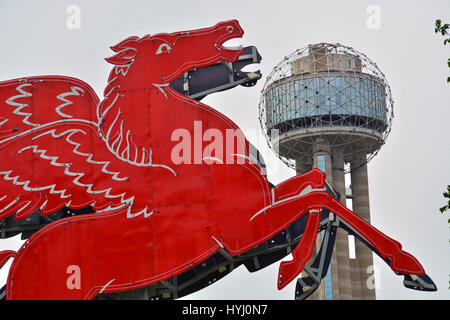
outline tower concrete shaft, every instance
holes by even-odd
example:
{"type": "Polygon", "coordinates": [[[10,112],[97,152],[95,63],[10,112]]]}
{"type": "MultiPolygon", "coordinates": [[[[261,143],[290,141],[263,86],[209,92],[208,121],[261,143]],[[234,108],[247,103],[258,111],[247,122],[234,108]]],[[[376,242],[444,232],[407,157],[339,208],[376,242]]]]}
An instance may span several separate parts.
{"type": "MultiPolygon", "coordinates": [[[[307,299],[314,300],[329,299],[332,293],[332,299],[351,300],[375,299],[375,293],[371,279],[372,275],[370,266],[374,265],[371,251],[362,243],[356,240],[355,249],[356,255],[355,259],[350,259],[348,235],[345,231],[338,229],[335,244],[335,248],[331,261],[331,277],[325,278],[317,290],[307,299]]],[[[345,163],[342,152],[338,149],[332,148],[326,140],[319,138],[314,141],[312,153],[312,159],[296,159],[296,174],[302,174],[313,168],[318,168],[327,174],[327,181],[341,196],[340,200],[345,206],[347,202],[344,169],[345,163]]],[[[367,165],[365,163],[365,155],[361,154],[360,158],[351,163],[352,169],[351,177],[353,186],[353,211],[370,223],[370,214],[368,190],[367,165]]],[[[315,255],[317,254],[322,241],[320,233],[316,240],[315,255]]],[[[313,256],[308,263],[309,266],[314,261],[313,256]]]]}
{"type": "MultiPolygon", "coordinates": [[[[335,299],[345,300],[349,300],[353,299],[351,276],[351,268],[349,256],[349,247],[348,236],[346,232],[342,230],[337,230],[335,245],[335,250],[333,255],[336,256],[337,264],[337,269],[334,273],[333,280],[337,281],[335,299]]],[[[346,190],[345,186],[344,159],[342,153],[338,151],[333,154],[333,166],[332,170],[333,182],[333,188],[341,195],[340,202],[346,206],[346,190]]]]}
{"type": "MultiPolygon", "coordinates": [[[[318,138],[313,145],[313,167],[318,168],[326,173],[331,171],[332,166],[331,159],[331,148],[328,142],[322,138],[318,138]]],[[[330,294],[334,291],[334,287],[333,278],[328,275],[321,283],[319,287],[314,294],[310,296],[309,300],[320,300],[329,299],[330,294]],[[331,288],[330,288],[330,281],[331,283],[331,288]]],[[[316,245],[314,251],[315,255],[317,255],[320,249],[322,242],[322,237],[319,232],[316,239],[316,245]]],[[[331,270],[337,269],[336,263],[336,259],[333,254],[331,261],[331,270]]],[[[313,261],[314,257],[310,258],[310,263],[314,262],[313,261]]],[[[332,176],[331,181],[328,180],[331,186],[332,184],[332,176]]]]}
{"type": "MultiPolygon", "coordinates": [[[[355,250],[356,258],[353,262],[354,273],[352,271],[352,283],[354,287],[354,295],[357,295],[360,299],[369,300],[375,299],[375,290],[373,281],[373,255],[371,250],[360,241],[355,241],[355,250]]],[[[360,158],[351,163],[352,168],[351,177],[354,197],[353,202],[353,211],[370,224],[370,209],[368,183],[368,174],[367,165],[365,162],[365,155],[361,155],[360,158]]]]}

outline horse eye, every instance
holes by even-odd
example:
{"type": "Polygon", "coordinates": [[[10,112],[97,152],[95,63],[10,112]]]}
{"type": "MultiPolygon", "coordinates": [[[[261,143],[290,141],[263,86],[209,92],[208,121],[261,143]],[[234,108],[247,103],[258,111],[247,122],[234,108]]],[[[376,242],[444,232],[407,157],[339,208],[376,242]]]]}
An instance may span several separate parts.
{"type": "Polygon", "coordinates": [[[157,55],[161,54],[165,52],[169,53],[171,49],[172,49],[170,45],[166,43],[162,43],[158,48],[155,54],[157,55]],[[163,51],[163,48],[165,48],[167,49],[163,51]]]}

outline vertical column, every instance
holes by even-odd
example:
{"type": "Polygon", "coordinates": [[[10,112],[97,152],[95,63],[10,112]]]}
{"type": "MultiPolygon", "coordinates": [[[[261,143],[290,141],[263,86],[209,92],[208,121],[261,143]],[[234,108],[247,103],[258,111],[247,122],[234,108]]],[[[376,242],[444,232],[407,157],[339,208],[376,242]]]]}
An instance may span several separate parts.
{"type": "MultiPolygon", "coordinates": [[[[336,269],[336,273],[333,269],[333,290],[336,282],[336,289],[339,293],[338,299],[343,300],[349,300],[353,299],[352,290],[352,283],[350,266],[349,249],[348,236],[346,232],[341,229],[338,229],[336,238],[334,254],[336,257],[337,262],[336,269]]],[[[344,171],[344,159],[342,153],[336,150],[333,154],[333,166],[332,170],[333,178],[333,188],[341,194],[340,202],[346,206],[345,174],[344,171]]]]}
{"type": "MultiPolygon", "coordinates": [[[[369,223],[370,223],[370,209],[368,183],[368,174],[366,160],[366,154],[362,155],[352,162],[351,167],[352,168],[351,177],[354,195],[353,204],[353,211],[358,215],[369,223]]],[[[359,241],[355,241],[356,260],[359,265],[359,280],[361,296],[360,298],[366,300],[375,300],[375,288],[370,287],[371,281],[367,281],[372,274],[367,273],[370,270],[374,270],[368,267],[373,266],[373,258],[372,251],[359,241]]]]}
{"type": "Polygon", "coordinates": [[[313,146],[313,167],[318,168],[322,170],[325,169],[326,177],[327,180],[332,186],[333,182],[332,168],[331,155],[331,148],[329,142],[322,138],[317,138],[313,146]],[[325,162],[322,164],[318,162],[323,158],[325,162]],[[325,168],[320,167],[324,165],[325,168]],[[318,156],[324,156],[322,158],[318,156]]]}
{"type": "MultiPolygon", "coordinates": [[[[332,185],[333,181],[332,171],[331,152],[331,148],[329,142],[324,139],[323,137],[317,138],[313,145],[313,167],[318,168],[326,173],[326,177],[328,182],[332,185]]],[[[334,287],[336,281],[333,282],[332,274],[337,268],[337,263],[336,258],[333,254],[331,261],[331,275],[330,271],[326,277],[325,277],[314,295],[312,295],[310,299],[318,300],[329,299],[337,299],[340,297],[336,297],[335,293],[338,294],[338,293],[334,287]]],[[[316,240],[315,255],[317,255],[320,248],[322,241],[322,237],[319,233],[316,240]]],[[[312,263],[312,258],[309,262],[312,263]]]]}
{"type": "Polygon", "coordinates": [[[295,159],[296,171],[296,173],[297,175],[305,173],[311,170],[311,157],[310,159],[306,159],[306,157],[302,157],[304,158],[295,159]]]}
{"type": "MultiPolygon", "coordinates": [[[[352,295],[354,300],[362,300],[361,286],[360,269],[359,261],[356,259],[351,259],[350,262],[351,275],[352,289],[352,295]]],[[[355,240],[355,252],[356,250],[357,242],[359,241],[355,240]]]]}
{"type": "MultiPolygon", "coordinates": [[[[309,157],[309,159],[308,159],[304,157],[303,158],[295,159],[296,169],[296,173],[297,175],[305,173],[311,170],[314,166],[314,162],[313,158],[309,157]]],[[[323,284],[321,284],[317,290],[307,299],[312,300],[323,300],[324,298],[324,291],[323,284]]],[[[307,262],[307,265],[310,265],[314,260],[314,256],[317,255],[318,248],[319,248],[321,244],[321,240],[319,235],[316,240],[316,242],[313,255],[311,259],[307,262]]],[[[305,271],[302,272],[305,273],[305,271]]]]}

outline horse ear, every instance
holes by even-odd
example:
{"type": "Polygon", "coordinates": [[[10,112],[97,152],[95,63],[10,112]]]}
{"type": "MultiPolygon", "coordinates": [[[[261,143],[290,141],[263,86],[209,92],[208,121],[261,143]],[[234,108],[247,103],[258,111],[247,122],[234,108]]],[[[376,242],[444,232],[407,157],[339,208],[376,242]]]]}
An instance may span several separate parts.
{"type": "Polygon", "coordinates": [[[108,62],[115,65],[126,65],[131,63],[136,55],[137,50],[133,48],[127,48],[122,50],[113,56],[105,59],[108,62]]]}
{"type": "Polygon", "coordinates": [[[110,46],[110,49],[115,52],[118,52],[124,49],[125,48],[129,47],[131,43],[136,41],[136,40],[140,38],[136,36],[131,36],[113,46],[110,46]]]}

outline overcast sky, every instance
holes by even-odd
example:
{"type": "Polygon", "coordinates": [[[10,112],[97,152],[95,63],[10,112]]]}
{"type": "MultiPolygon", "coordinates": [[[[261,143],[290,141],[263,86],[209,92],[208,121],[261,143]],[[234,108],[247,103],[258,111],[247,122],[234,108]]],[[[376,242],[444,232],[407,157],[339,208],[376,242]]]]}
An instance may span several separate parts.
{"type": "MultiPolygon", "coordinates": [[[[258,102],[265,78],[276,64],[292,52],[311,43],[324,42],[337,42],[354,48],[371,58],[385,74],[392,90],[395,116],[390,136],[380,152],[369,164],[369,185],[372,224],[389,236],[401,242],[404,249],[416,256],[440,290],[434,293],[424,293],[406,289],[402,283],[403,277],[396,276],[376,255],[374,259],[379,281],[376,293],[378,299],[449,299],[450,252],[448,219],[450,214],[440,214],[438,209],[445,203],[442,193],[450,182],[450,85],[445,82],[450,73],[446,62],[450,54],[450,46],[443,47],[443,38],[434,33],[434,21],[438,18],[450,23],[450,4],[449,0],[435,1],[323,1],[250,1],[181,1],[175,0],[153,1],[34,1],[0,0],[0,81],[27,76],[52,74],[76,77],[88,82],[101,98],[111,66],[102,59],[111,55],[110,46],[129,36],[179,31],[211,26],[220,21],[237,18],[244,30],[243,45],[256,45],[263,58],[260,67],[264,78],[253,88],[242,87],[209,96],[203,101],[228,116],[244,130],[251,131],[259,130],[258,115],[258,102]],[[68,28],[67,21],[72,15],[66,11],[73,4],[80,10],[80,28],[68,28]],[[378,6],[380,19],[374,22],[370,5],[378,6]]],[[[279,262],[263,270],[250,275],[243,266],[213,285],[187,297],[195,299],[294,299],[295,280],[280,292],[275,288],[279,262]]],[[[295,173],[274,157],[260,134],[248,137],[263,153],[267,163],[269,180],[277,184],[295,173]]],[[[20,238],[0,241],[0,250],[20,248],[20,238]]],[[[9,264],[0,271],[0,285],[4,285],[9,264]]]]}

